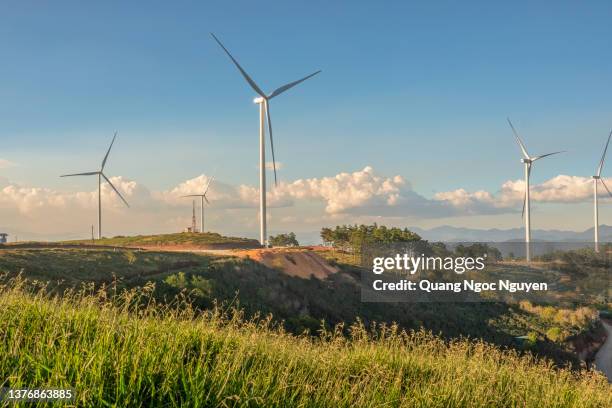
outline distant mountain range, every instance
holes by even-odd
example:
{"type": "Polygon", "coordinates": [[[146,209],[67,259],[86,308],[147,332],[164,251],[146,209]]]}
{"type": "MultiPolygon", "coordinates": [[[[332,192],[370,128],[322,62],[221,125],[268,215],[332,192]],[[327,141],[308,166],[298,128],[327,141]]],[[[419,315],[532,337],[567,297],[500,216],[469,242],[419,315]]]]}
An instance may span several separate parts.
{"type": "MultiPolygon", "coordinates": [[[[415,227],[408,227],[408,229],[417,233],[424,239],[433,242],[501,242],[524,241],[524,228],[502,229],[477,229],[448,226],[434,227],[436,228],[426,229],[415,227]]],[[[578,242],[594,242],[593,227],[581,232],[564,230],[542,230],[540,229],[532,230],[532,241],[561,242],[565,243],[578,242]]],[[[321,242],[319,231],[298,233],[298,239],[302,244],[307,245],[320,244],[321,242]]],[[[612,242],[612,226],[604,225],[600,225],[599,230],[600,242],[612,242]]]]}
{"type": "MultiPolygon", "coordinates": [[[[430,229],[424,229],[416,227],[409,227],[409,229],[417,233],[423,238],[430,241],[453,242],[496,242],[519,241],[524,240],[524,228],[504,229],[478,229],[464,228],[449,226],[441,226],[430,229]]],[[[560,242],[592,242],[594,239],[593,227],[582,232],[559,230],[532,230],[532,241],[560,242]]],[[[612,226],[604,225],[600,225],[599,230],[600,242],[612,242],[612,226]]]]}
{"type": "MultiPolygon", "coordinates": [[[[415,227],[408,227],[408,229],[415,232],[425,239],[434,242],[508,242],[524,240],[524,228],[502,229],[478,229],[447,226],[434,227],[436,228],[426,229],[415,227]]],[[[532,241],[563,242],[593,242],[593,227],[581,232],[564,230],[532,230],[532,241]]],[[[87,233],[71,234],[67,233],[57,234],[41,234],[4,228],[0,227],[0,232],[10,232],[9,241],[13,242],[17,237],[21,240],[51,241],[71,239],[82,239],[87,238],[87,233]]],[[[298,232],[298,240],[304,245],[321,244],[320,231],[298,232]]],[[[612,242],[612,226],[601,225],[599,230],[600,242],[612,242]]]]}

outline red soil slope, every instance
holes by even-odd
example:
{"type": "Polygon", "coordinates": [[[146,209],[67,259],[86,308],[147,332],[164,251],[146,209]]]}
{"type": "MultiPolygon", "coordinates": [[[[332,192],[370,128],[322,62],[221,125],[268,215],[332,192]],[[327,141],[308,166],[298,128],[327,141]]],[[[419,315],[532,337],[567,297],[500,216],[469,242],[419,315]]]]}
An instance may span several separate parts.
{"type": "Polygon", "coordinates": [[[265,265],[271,268],[279,269],[288,275],[301,278],[308,279],[312,276],[322,280],[326,278],[330,275],[338,272],[338,268],[334,267],[327,261],[319,255],[306,248],[274,248],[270,249],[260,249],[236,251],[235,255],[242,257],[248,257],[265,265]]]}

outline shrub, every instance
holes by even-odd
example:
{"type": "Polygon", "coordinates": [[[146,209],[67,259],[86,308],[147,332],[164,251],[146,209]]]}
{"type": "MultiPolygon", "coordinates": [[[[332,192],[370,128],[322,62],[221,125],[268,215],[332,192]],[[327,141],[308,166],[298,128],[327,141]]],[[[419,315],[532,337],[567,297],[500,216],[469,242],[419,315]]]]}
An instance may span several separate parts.
{"type": "Polygon", "coordinates": [[[297,241],[295,233],[291,232],[287,234],[279,234],[275,236],[270,236],[269,241],[270,245],[275,246],[299,246],[299,242],[297,241]]]}

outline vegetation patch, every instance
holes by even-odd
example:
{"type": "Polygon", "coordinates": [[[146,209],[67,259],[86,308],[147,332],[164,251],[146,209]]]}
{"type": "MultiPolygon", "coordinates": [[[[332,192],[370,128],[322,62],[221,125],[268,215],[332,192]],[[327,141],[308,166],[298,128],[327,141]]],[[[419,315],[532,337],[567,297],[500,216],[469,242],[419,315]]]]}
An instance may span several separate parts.
{"type": "Polygon", "coordinates": [[[118,236],[111,238],[103,238],[95,241],[85,240],[66,241],[63,243],[72,244],[91,244],[111,246],[136,247],[153,247],[176,246],[184,246],[213,248],[217,247],[224,248],[236,247],[237,248],[255,248],[260,246],[257,240],[245,238],[223,236],[217,233],[207,232],[205,233],[182,233],[151,235],[123,236],[118,236]]]}
{"type": "Polygon", "coordinates": [[[157,304],[149,286],[142,291],[131,290],[109,298],[106,292],[82,293],[50,298],[45,292],[31,293],[12,282],[10,286],[0,286],[0,373],[2,386],[16,388],[73,387],[76,392],[76,406],[188,407],[246,406],[363,407],[367,406],[428,407],[468,406],[473,407],[607,407],[612,405],[612,389],[602,375],[592,371],[575,372],[554,368],[550,363],[499,349],[487,343],[462,339],[447,342],[424,331],[402,331],[395,325],[366,330],[362,324],[321,331],[317,337],[289,335],[266,319],[244,320],[238,312],[227,314],[217,309],[197,314],[188,303],[180,302],[171,306],[157,304]]]}

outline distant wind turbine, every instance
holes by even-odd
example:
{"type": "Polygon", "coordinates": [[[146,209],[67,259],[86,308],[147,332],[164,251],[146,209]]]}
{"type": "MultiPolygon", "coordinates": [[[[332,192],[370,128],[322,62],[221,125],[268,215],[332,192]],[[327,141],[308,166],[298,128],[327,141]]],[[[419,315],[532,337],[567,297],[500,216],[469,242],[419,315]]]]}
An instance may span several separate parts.
{"type": "Polygon", "coordinates": [[[608,188],[604,181],[601,177],[601,173],[604,165],[605,159],[606,154],[609,143],[612,136],[612,131],[611,131],[608,138],[601,158],[596,173],[596,175],[592,176],[593,180],[594,196],[594,237],[595,251],[599,253],[599,249],[598,208],[598,182],[600,181],[610,196],[612,197],[612,193],[608,188]]]}
{"type": "Polygon", "coordinates": [[[99,171],[71,174],[62,175],[59,177],[85,176],[98,175],[98,239],[102,239],[102,220],[101,197],[101,180],[103,177],[106,181],[112,188],[125,204],[128,208],[130,206],[124,198],[103,172],[110,152],[118,132],[115,132],[111,143],[101,164],[100,170],[99,171]]]}
{"type": "Polygon", "coordinates": [[[524,164],[525,174],[525,190],[522,214],[525,220],[526,261],[528,262],[531,260],[530,247],[530,240],[531,236],[530,227],[531,227],[530,220],[530,175],[532,164],[536,161],[542,158],[564,152],[565,151],[559,151],[533,157],[529,155],[525,146],[509,118],[506,118],[515,136],[521,150],[523,157],[520,161],[524,164]]]}
{"type": "Polygon", "coordinates": [[[270,138],[270,142],[273,162],[275,185],[277,185],[277,179],[271,119],[270,114],[269,101],[273,98],[283,93],[293,87],[321,72],[320,70],[313,73],[301,79],[289,83],[278,88],[269,94],[264,93],[261,89],[246,72],[215,35],[211,33],[214,39],[225,52],[251,87],[260,97],[254,98],[254,103],[259,104],[260,112],[260,129],[259,133],[260,145],[259,153],[260,159],[260,244],[266,246],[267,241],[266,234],[266,197],[265,154],[265,128],[266,116],[270,138]]]}
{"type": "Polygon", "coordinates": [[[201,209],[200,232],[204,234],[204,201],[206,201],[206,203],[211,204],[206,196],[206,195],[213,180],[214,180],[214,176],[212,176],[209,180],[202,194],[197,194],[185,195],[181,197],[200,197],[201,199],[201,209]]]}

